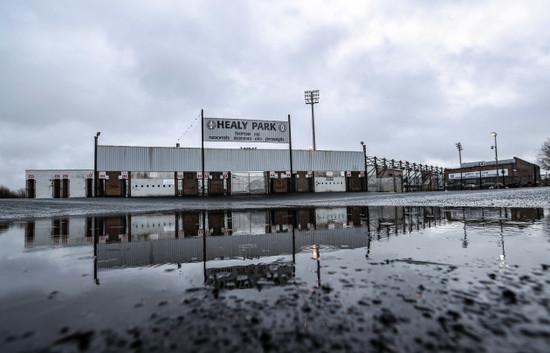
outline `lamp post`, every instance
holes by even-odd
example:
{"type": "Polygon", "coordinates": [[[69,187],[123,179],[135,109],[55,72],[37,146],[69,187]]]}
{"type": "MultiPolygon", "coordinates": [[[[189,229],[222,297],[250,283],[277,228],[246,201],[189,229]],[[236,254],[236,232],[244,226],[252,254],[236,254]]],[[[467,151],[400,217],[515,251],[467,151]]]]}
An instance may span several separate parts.
{"type": "MultiPolygon", "coordinates": [[[[499,169],[498,156],[497,137],[497,133],[495,132],[491,132],[491,134],[494,138],[494,146],[491,146],[491,149],[495,149],[496,172],[497,170],[497,184],[498,182],[498,177],[499,169]]],[[[502,171],[502,183],[504,187],[504,171],[502,171]]],[[[494,185],[498,188],[498,184],[494,185]]]]}
{"type": "Polygon", "coordinates": [[[97,132],[95,136],[94,137],[95,142],[94,147],[94,193],[94,197],[97,197],[98,176],[97,173],[97,156],[98,140],[98,136],[99,138],[101,132],[97,132]]]}
{"type": "Polygon", "coordinates": [[[320,103],[319,102],[319,90],[311,90],[309,91],[305,91],[305,103],[311,105],[312,115],[312,132],[313,146],[313,150],[316,151],[315,133],[314,112],[314,104],[320,103]]]}
{"type": "Polygon", "coordinates": [[[363,149],[364,157],[364,167],[365,177],[364,175],[365,180],[366,188],[365,186],[365,191],[368,191],[368,178],[367,161],[366,146],[364,142],[363,141],[359,142],[361,143],[363,149]]]}

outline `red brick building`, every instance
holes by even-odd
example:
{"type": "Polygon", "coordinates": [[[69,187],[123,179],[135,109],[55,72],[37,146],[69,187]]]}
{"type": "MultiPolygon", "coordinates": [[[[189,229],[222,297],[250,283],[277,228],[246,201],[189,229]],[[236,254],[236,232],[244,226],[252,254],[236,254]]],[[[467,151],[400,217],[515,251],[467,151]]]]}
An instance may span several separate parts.
{"type": "Polygon", "coordinates": [[[491,161],[462,163],[461,168],[449,169],[445,169],[445,180],[448,189],[484,189],[500,187],[514,187],[539,186],[541,179],[540,170],[540,166],[526,161],[516,157],[512,159],[500,160],[497,166],[496,161],[491,161]]]}

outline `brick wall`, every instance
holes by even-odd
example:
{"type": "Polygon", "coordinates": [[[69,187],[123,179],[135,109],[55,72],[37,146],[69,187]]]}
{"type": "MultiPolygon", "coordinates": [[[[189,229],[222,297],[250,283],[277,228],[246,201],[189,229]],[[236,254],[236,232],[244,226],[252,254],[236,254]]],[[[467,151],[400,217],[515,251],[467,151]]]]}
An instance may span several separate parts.
{"type": "Polygon", "coordinates": [[[311,182],[312,178],[306,178],[306,172],[299,172],[297,173],[296,186],[296,191],[299,192],[311,192],[311,182]]]}
{"type": "Polygon", "coordinates": [[[198,195],[198,186],[197,181],[196,172],[186,172],[184,173],[183,186],[183,194],[184,196],[193,195],[198,195]]]}

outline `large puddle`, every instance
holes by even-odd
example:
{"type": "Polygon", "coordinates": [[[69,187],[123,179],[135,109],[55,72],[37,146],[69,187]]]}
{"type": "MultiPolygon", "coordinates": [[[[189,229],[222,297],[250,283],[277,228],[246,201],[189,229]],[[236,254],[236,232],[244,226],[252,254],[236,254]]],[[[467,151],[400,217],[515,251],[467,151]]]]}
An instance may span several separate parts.
{"type": "MultiPolygon", "coordinates": [[[[404,348],[447,350],[445,345],[467,349],[494,347],[503,338],[516,342],[501,350],[527,347],[534,351],[543,351],[550,338],[549,272],[550,260],[550,210],[544,209],[508,208],[361,207],[332,208],[221,210],[201,212],[142,213],[103,217],[59,217],[7,225],[0,229],[0,314],[3,318],[0,330],[2,343],[13,351],[46,347],[89,349],[110,347],[104,332],[124,337],[118,344],[121,349],[132,350],[131,327],[148,331],[158,317],[173,320],[181,311],[191,318],[197,310],[207,310],[200,320],[219,321],[219,311],[246,310],[249,316],[259,313],[256,324],[276,332],[290,314],[297,315],[290,321],[304,330],[336,332],[332,325],[350,325],[347,335],[370,333],[364,343],[380,350],[404,348]],[[216,303],[223,303],[223,309],[210,309],[216,303]]],[[[326,346],[335,350],[362,347],[361,338],[355,337],[359,346],[326,346]]],[[[138,348],[149,347],[141,338],[138,348]]],[[[193,342],[199,347],[207,342],[193,342]]]]}

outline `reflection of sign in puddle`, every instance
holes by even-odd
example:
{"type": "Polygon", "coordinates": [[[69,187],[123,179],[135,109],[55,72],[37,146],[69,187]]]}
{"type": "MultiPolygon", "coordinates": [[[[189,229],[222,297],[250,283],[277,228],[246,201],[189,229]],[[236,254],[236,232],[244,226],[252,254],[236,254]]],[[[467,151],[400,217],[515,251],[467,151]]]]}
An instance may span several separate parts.
{"type": "Polygon", "coordinates": [[[318,245],[312,245],[304,246],[300,247],[300,252],[305,252],[303,251],[310,252],[316,250],[320,251],[327,252],[338,250],[344,248],[349,248],[351,247],[347,244],[343,244],[339,246],[327,245],[322,245],[316,246],[318,245]]]}
{"type": "Polygon", "coordinates": [[[259,287],[267,285],[272,286],[278,286],[285,285],[290,279],[294,278],[295,269],[293,263],[279,262],[281,263],[263,264],[206,269],[206,284],[214,287],[217,289],[241,289],[259,287]]]}
{"type": "Polygon", "coordinates": [[[250,244],[240,244],[238,247],[238,249],[237,254],[241,256],[241,255],[244,256],[251,252],[251,251],[256,249],[258,248],[257,244],[253,244],[249,243],[250,244]]]}

